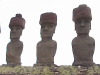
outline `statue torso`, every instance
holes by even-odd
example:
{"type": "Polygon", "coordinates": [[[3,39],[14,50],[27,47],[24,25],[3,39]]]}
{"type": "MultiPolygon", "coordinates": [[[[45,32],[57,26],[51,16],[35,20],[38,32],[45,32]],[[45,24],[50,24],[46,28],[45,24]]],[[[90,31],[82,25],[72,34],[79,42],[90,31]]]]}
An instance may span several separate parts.
{"type": "Polygon", "coordinates": [[[15,62],[19,63],[20,61],[20,57],[22,53],[23,49],[23,43],[21,41],[18,41],[14,42],[9,42],[7,46],[7,50],[6,54],[7,62],[15,62]]]}
{"type": "Polygon", "coordinates": [[[37,45],[37,62],[44,63],[48,63],[46,62],[50,63],[48,62],[54,62],[54,58],[56,51],[57,45],[56,41],[52,40],[48,41],[40,41],[37,45]]]}
{"type": "Polygon", "coordinates": [[[95,40],[91,37],[82,37],[84,38],[80,37],[77,37],[73,39],[72,44],[72,48],[74,56],[74,62],[77,63],[78,61],[79,64],[91,62],[93,61],[93,57],[95,46],[95,40]]]}

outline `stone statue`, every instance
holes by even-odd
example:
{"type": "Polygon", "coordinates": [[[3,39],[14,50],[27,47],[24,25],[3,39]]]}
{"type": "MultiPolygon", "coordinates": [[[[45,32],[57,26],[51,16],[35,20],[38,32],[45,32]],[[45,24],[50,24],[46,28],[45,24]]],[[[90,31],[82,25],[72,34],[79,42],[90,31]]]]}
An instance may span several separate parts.
{"type": "Polygon", "coordinates": [[[74,59],[74,61],[72,65],[75,66],[82,66],[87,67],[95,65],[95,63],[93,61],[93,57],[95,46],[95,42],[94,38],[93,38],[89,36],[89,32],[91,29],[91,21],[92,19],[91,10],[87,5],[83,4],[82,4],[77,8],[73,9],[73,20],[75,23],[75,29],[77,34],[77,38],[76,36],[72,41],[72,48],[74,59]]]}
{"type": "Polygon", "coordinates": [[[21,17],[23,16],[20,14],[16,14],[16,17],[11,18],[9,26],[10,30],[11,29],[10,33],[10,37],[11,41],[8,43],[7,48],[6,57],[6,61],[8,66],[14,66],[21,65],[21,56],[23,49],[23,43],[24,42],[20,41],[20,37],[22,34],[22,30],[24,29],[25,25],[25,19],[21,17]]]}
{"type": "Polygon", "coordinates": [[[42,41],[41,39],[41,41],[37,43],[37,58],[36,65],[45,66],[50,66],[55,65],[54,62],[54,57],[56,52],[57,46],[57,42],[53,40],[52,41],[52,37],[55,32],[56,27],[57,23],[57,15],[56,14],[51,12],[49,12],[41,14],[40,19],[41,31],[40,35],[41,34],[42,41]]]}

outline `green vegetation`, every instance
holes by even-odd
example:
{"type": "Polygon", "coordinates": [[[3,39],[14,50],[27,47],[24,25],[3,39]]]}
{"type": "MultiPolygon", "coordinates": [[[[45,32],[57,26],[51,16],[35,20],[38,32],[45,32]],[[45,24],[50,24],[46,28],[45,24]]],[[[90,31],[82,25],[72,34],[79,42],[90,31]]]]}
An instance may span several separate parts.
{"type": "Polygon", "coordinates": [[[94,74],[92,73],[96,74],[99,73],[100,75],[100,66],[94,66],[89,68],[88,67],[88,71],[87,69],[88,74],[94,74]]]}
{"type": "Polygon", "coordinates": [[[43,75],[52,75],[54,72],[51,71],[49,67],[46,66],[42,67],[44,66],[33,67],[29,67],[21,66],[11,67],[1,66],[0,69],[0,74],[23,74],[36,75],[42,74],[43,75]]]}
{"type": "Polygon", "coordinates": [[[87,68],[82,67],[68,66],[61,66],[57,67],[51,66],[52,67],[44,66],[36,66],[32,67],[28,66],[18,66],[14,67],[0,66],[0,74],[21,74],[36,75],[54,75],[58,73],[58,74],[63,75],[73,75],[71,74],[75,75],[79,74],[84,73],[87,75],[99,74],[98,73],[100,74],[100,67],[99,66],[95,66],[87,68]]]}
{"type": "Polygon", "coordinates": [[[58,69],[59,73],[62,75],[68,75],[81,73],[78,71],[78,68],[74,66],[60,66],[58,69]]]}

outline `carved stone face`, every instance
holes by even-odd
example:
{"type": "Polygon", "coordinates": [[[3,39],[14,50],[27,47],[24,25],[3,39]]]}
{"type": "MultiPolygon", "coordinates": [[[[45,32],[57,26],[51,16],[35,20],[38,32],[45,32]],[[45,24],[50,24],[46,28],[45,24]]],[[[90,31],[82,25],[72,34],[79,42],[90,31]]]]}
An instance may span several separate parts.
{"type": "Polygon", "coordinates": [[[20,37],[22,34],[22,27],[18,26],[13,26],[12,28],[11,26],[10,37],[11,39],[20,38],[20,37]]]}
{"type": "Polygon", "coordinates": [[[43,23],[45,24],[41,25],[41,37],[52,37],[55,31],[56,25],[55,25],[52,23],[43,23]]]}
{"type": "Polygon", "coordinates": [[[75,22],[75,27],[76,33],[89,33],[89,32],[91,28],[91,20],[83,18],[84,19],[80,19],[75,22]]]}

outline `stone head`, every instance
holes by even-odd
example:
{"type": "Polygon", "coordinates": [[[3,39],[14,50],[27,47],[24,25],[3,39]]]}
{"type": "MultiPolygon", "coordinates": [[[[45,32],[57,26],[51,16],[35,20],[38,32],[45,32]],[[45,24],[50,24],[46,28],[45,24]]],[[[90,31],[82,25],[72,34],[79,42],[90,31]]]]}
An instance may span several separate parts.
{"type": "Polygon", "coordinates": [[[20,37],[22,34],[22,30],[24,29],[25,25],[25,19],[23,19],[21,14],[16,14],[16,17],[11,18],[9,26],[10,30],[11,29],[10,33],[10,37],[11,39],[20,38],[20,37]]]}
{"type": "Polygon", "coordinates": [[[57,23],[57,15],[54,13],[49,12],[41,14],[40,18],[41,32],[41,37],[52,37],[55,32],[55,30],[57,23]]]}
{"type": "Polygon", "coordinates": [[[11,29],[10,34],[10,38],[13,39],[20,38],[21,34],[22,36],[22,30],[24,29],[20,26],[12,26],[11,29]]]}
{"type": "Polygon", "coordinates": [[[88,6],[87,8],[87,5],[83,4],[81,5],[78,6],[80,7],[73,9],[73,20],[75,23],[75,29],[77,33],[89,33],[89,32],[91,28],[91,21],[92,19],[91,10],[88,6]]]}

